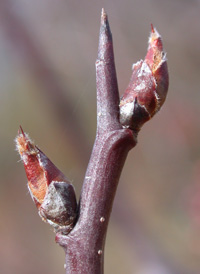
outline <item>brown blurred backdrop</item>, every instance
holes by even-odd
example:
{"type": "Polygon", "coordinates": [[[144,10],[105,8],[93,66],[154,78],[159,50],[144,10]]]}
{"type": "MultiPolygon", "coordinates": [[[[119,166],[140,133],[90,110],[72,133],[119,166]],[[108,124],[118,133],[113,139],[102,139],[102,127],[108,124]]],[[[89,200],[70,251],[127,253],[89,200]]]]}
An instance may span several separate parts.
{"type": "Polygon", "coordinates": [[[0,273],[7,274],[64,273],[64,252],[54,241],[54,234],[49,226],[41,221],[27,189],[25,173],[15,150],[14,140],[20,124],[39,146],[73,183],[79,196],[85,171],[94,140],[96,127],[95,61],[97,52],[101,7],[106,9],[113,35],[115,56],[119,88],[121,95],[127,86],[131,73],[131,65],[145,56],[151,22],[162,35],[167,54],[170,77],[169,93],[166,103],[158,115],[140,131],[137,147],[130,152],[122,174],[115,201],[107,236],[105,260],[105,273],[126,274],[200,274],[200,115],[200,69],[200,0],[134,0],[83,1],[71,0],[46,0],[40,1],[0,0],[0,175],[0,273]]]}

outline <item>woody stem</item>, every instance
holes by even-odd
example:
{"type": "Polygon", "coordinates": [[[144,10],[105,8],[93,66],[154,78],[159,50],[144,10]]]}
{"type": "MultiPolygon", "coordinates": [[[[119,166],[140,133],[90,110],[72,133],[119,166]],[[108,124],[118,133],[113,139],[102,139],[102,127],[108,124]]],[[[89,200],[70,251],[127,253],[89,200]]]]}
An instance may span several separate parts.
{"type": "Polygon", "coordinates": [[[104,246],[109,219],[120,175],[128,152],[132,148],[136,145],[136,139],[131,130],[122,128],[119,119],[119,97],[116,73],[115,68],[112,38],[106,13],[102,10],[100,33],[99,42],[98,58],[96,62],[97,103],[97,129],[96,138],[91,156],[86,173],[82,189],[80,200],[80,207],[78,220],[73,230],[66,236],[58,233],[56,237],[57,242],[64,248],[66,255],[66,273],[72,273],[103,274],[104,246]]]}

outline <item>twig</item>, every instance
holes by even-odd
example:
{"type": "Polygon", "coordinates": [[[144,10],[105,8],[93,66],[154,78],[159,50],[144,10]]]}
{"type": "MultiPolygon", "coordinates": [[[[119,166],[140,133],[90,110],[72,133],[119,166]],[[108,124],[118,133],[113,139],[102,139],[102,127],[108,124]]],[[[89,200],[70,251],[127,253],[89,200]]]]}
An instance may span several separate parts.
{"type": "Polygon", "coordinates": [[[130,82],[120,102],[114,60],[112,38],[106,13],[102,10],[99,42],[98,57],[96,64],[97,108],[97,129],[95,142],[83,184],[78,210],[76,206],[76,199],[73,187],[63,175],[21,129],[16,139],[17,147],[24,164],[28,180],[29,189],[41,217],[55,228],[56,233],[56,241],[64,248],[66,255],[66,273],[103,274],[104,246],[109,219],[119,179],[127,154],[137,143],[136,137],[143,124],[154,116],[161,107],[165,100],[168,87],[168,76],[166,59],[160,35],[153,27],[149,41],[149,47],[145,59],[138,62],[133,66],[133,71],[130,82]]]}
{"type": "Polygon", "coordinates": [[[56,239],[59,244],[64,247],[66,254],[66,273],[80,273],[97,274],[103,273],[103,265],[104,247],[107,228],[114,198],[119,179],[123,165],[129,150],[136,145],[136,141],[130,129],[123,129],[119,121],[119,99],[115,69],[112,42],[112,38],[106,14],[103,9],[102,13],[100,33],[98,58],[96,63],[97,77],[97,134],[96,139],[88,167],[83,185],[80,203],[80,215],[77,223],[71,233],[66,236],[57,233],[56,239]]]}

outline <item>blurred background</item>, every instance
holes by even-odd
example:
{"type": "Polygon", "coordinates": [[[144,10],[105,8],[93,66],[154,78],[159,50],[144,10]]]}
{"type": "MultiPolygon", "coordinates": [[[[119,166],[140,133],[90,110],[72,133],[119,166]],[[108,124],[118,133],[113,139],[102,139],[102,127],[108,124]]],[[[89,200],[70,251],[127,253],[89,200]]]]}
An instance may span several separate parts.
{"type": "Polygon", "coordinates": [[[64,273],[64,252],[54,241],[55,236],[50,226],[42,222],[28,192],[23,166],[15,149],[14,140],[20,124],[36,143],[73,183],[79,197],[85,172],[95,137],[96,121],[95,64],[97,53],[101,7],[107,10],[114,41],[115,58],[120,94],[124,91],[128,84],[131,73],[131,65],[145,57],[151,22],[162,35],[168,60],[170,83],[168,97],[165,104],[159,114],[143,127],[138,138],[138,144],[129,154],[120,181],[108,230],[105,255],[105,273],[166,274],[200,274],[200,118],[200,76],[199,72],[200,62],[200,0],[134,0],[83,1],[71,0],[36,0],[32,1],[18,0],[0,0],[0,6],[0,175],[0,273],[7,274],[64,273]]]}

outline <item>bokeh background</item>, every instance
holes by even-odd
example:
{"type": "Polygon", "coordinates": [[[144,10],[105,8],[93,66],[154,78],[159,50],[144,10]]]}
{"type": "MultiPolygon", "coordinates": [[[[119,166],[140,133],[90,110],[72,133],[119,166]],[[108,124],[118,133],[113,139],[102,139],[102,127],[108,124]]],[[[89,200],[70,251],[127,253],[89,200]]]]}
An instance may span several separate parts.
{"type": "Polygon", "coordinates": [[[158,115],[145,125],[139,135],[138,144],[129,154],[120,181],[108,230],[105,257],[105,273],[166,274],[196,274],[200,273],[200,95],[200,0],[110,0],[106,1],[48,0],[38,1],[12,0],[0,0],[0,7],[0,176],[0,273],[7,274],[64,273],[64,251],[54,242],[54,234],[50,226],[42,222],[28,192],[25,173],[14,146],[14,140],[20,124],[39,146],[73,183],[79,196],[84,175],[95,136],[96,124],[95,63],[97,52],[101,7],[106,9],[113,35],[116,66],[120,93],[124,91],[129,81],[132,64],[145,57],[151,22],[162,35],[167,54],[170,77],[169,93],[166,103],[158,115]]]}

